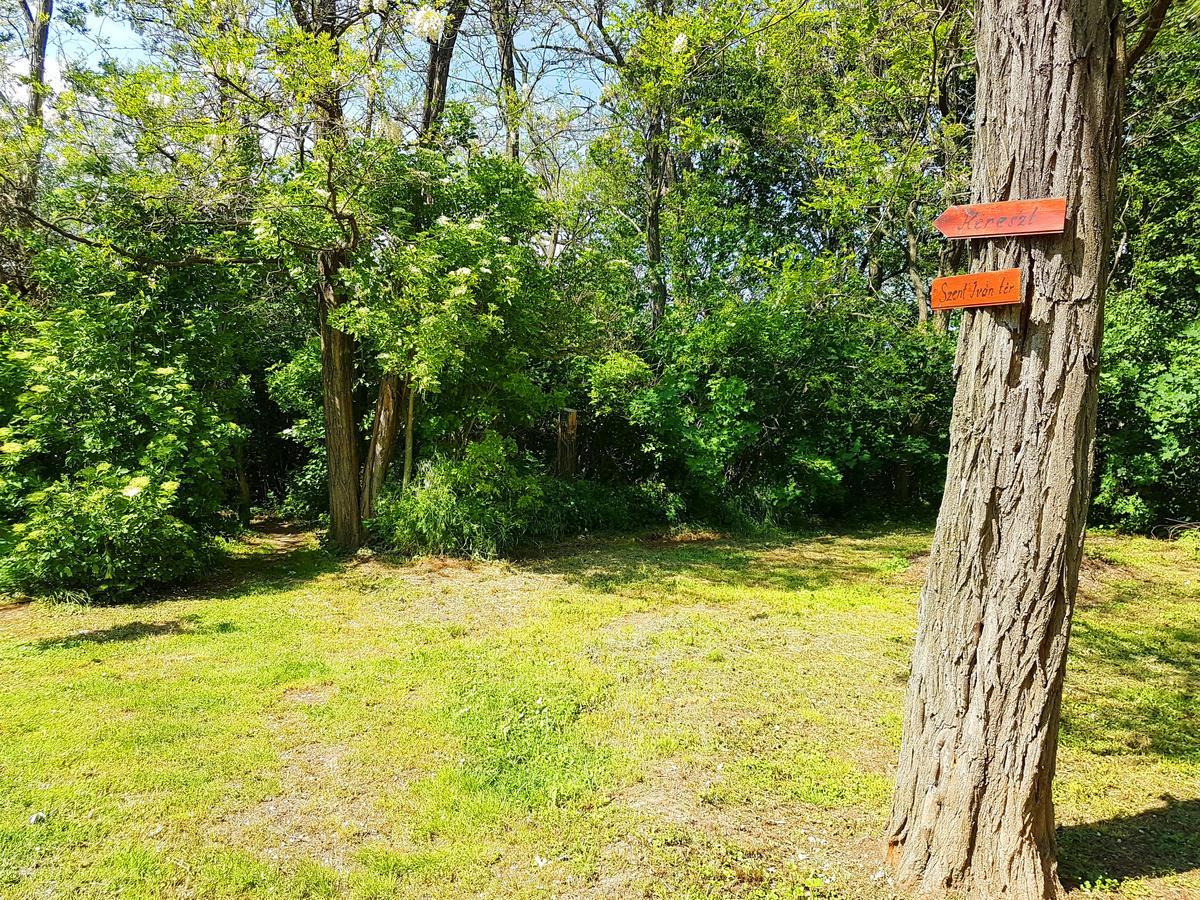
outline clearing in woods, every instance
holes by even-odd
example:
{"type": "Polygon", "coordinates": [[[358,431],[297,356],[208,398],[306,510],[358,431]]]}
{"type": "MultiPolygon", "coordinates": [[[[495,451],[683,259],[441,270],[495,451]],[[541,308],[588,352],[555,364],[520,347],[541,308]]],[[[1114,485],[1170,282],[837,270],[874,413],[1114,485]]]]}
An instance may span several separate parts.
{"type": "MultiPolygon", "coordinates": [[[[928,531],[898,529],[752,541],[711,535],[582,541],[525,562],[334,562],[306,532],[263,534],[245,543],[228,569],[189,593],[110,608],[9,604],[0,614],[0,897],[30,897],[790,897],[887,898],[895,893],[879,862],[928,531]]],[[[1092,534],[1069,665],[1057,794],[1062,873],[1079,895],[1200,898],[1200,558],[1187,545],[1092,534]]]]}

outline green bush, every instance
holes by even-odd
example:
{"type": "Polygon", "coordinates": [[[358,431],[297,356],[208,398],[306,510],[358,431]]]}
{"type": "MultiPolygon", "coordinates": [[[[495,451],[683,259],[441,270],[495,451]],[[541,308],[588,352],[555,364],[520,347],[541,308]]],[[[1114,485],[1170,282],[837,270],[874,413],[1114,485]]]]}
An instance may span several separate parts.
{"type": "Polygon", "coordinates": [[[1183,546],[1189,549],[1192,554],[1196,559],[1200,560],[1200,529],[1191,529],[1183,532],[1179,539],[1179,543],[1183,546]]]}
{"type": "Polygon", "coordinates": [[[532,527],[544,509],[541,479],[532,470],[531,460],[517,452],[513,442],[493,432],[469,446],[461,461],[437,456],[420,465],[410,491],[386,493],[379,501],[379,512],[373,523],[373,532],[388,548],[404,553],[460,554],[492,556],[512,547],[532,527]]]}
{"type": "Polygon", "coordinates": [[[530,455],[519,451],[512,440],[490,431],[479,441],[471,444],[461,459],[438,456],[422,464],[406,492],[393,487],[379,499],[377,516],[369,523],[372,536],[382,546],[401,553],[493,556],[511,551],[522,543],[594,530],[628,528],[665,518],[660,500],[651,490],[581,481],[564,481],[545,474],[530,455]]]}
{"type": "Polygon", "coordinates": [[[179,482],[155,480],[145,475],[130,477],[127,473],[91,470],[80,482],[57,481],[29,496],[29,517],[9,527],[4,541],[7,552],[0,556],[0,590],[56,597],[118,598],[145,584],[164,584],[195,573],[211,558],[212,542],[173,513],[179,482]]]}
{"type": "Polygon", "coordinates": [[[769,484],[750,491],[735,501],[750,522],[786,528],[802,527],[810,524],[817,516],[838,508],[844,501],[846,493],[842,483],[842,475],[834,463],[827,459],[796,452],[791,459],[790,476],[783,484],[769,484]]]}
{"type": "Polygon", "coordinates": [[[251,433],[236,420],[249,420],[254,391],[244,371],[252,343],[245,318],[224,312],[229,284],[180,282],[181,272],[150,279],[129,271],[97,251],[76,248],[44,252],[38,259],[41,278],[56,291],[45,303],[7,297],[0,313],[0,590],[25,594],[117,598],[143,585],[161,584],[190,574],[202,565],[216,536],[236,529],[237,482],[235,448],[244,447],[251,433]]]}

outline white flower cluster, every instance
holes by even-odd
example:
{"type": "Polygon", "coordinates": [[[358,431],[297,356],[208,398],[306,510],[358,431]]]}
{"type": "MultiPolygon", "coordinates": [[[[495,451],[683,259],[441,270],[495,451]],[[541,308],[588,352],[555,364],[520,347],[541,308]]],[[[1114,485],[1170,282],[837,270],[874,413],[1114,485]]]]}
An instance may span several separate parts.
{"type": "Polygon", "coordinates": [[[674,40],[670,51],[675,55],[683,54],[688,49],[689,43],[688,36],[684,33],[679,33],[674,40]]]}
{"type": "Polygon", "coordinates": [[[383,122],[382,129],[383,136],[389,140],[398,143],[402,142],[405,137],[403,126],[398,121],[389,118],[383,122]]]}
{"type": "Polygon", "coordinates": [[[416,36],[432,42],[438,41],[444,28],[446,17],[445,13],[430,6],[421,6],[410,12],[407,21],[408,27],[416,36]]]}
{"type": "Polygon", "coordinates": [[[219,77],[223,77],[229,81],[238,81],[246,78],[249,72],[248,68],[244,63],[229,61],[225,61],[216,63],[215,68],[216,73],[219,77]]]}

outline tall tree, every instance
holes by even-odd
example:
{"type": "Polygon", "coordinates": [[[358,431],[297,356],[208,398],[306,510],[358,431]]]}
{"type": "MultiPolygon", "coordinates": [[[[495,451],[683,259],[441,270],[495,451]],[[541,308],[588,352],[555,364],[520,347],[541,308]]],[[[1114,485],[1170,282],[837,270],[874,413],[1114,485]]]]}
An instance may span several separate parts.
{"type": "MultiPolygon", "coordinates": [[[[375,504],[384,485],[395,454],[402,415],[405,429],[403,486],[407,486],[413,466],[413,435],[416,386],[411,378],[406,379],[397,371],[391,368],[382,374],[361,482],[359,509],[362,519],[375,515],[375,504]]],[[[445,111],[454,50],[469,6],[467,0],[453,0],[443,18],[432,19],[424,28],[428,51],[424,97],[418,143],[428,146],[435,145],[439,139],[438,129],[445,111]]],[[[413,213],[412,227],[418,231],[428,227],[428,197],[418,200],[413,213]]]]}
{"type": "Polygon", "coordinates": [[[427,36],[428,56],[425,84],[425,96],[420,134],[422,141],[428,142],[434,137],[438,123],[445,109],[449,87],[450,69],[456,43],[469,6],[468,0],[450,0],[440,30],[427,36]]]}
{"type": "MultiPolygon", "coordinates": [[[[331,541],[341,550],[354,550],[360,545],[362,538],[359,502],[359,440],[353,401],[354,372],[354,338],[331,322],[331,315],[341,303],[340,274],[359,241],[359,231],[352,215],[339,211],[338,198],[330,191],[328,208],[342,230],[343,237],[338,243],[317,250],[316,287],[321,354],[331,541]]],[[[316,139],[331,160],[345,141],[345,114],[340,88],[331,76],[313,94],[316,139]]],[[[294,1],[292,7],[297,25],[305,32],[331,48],[335,59],[340,53],[340,38],[345,25],[338,13],[336,0],[318,0],[310,5],[294,1]]]]}
{"type": "Polygon", "coordinates": [[[962,319],[956,364],[958,374],[946,487],[922,596],[888,841],[900,881],[931,894],[953,888],[969,897],[1058,898],[1052,787],[1067,648],[1082,551],[1092,469],[1103,303],[1108,277],[1125,77],[1161,22],[1167,2],[1156,2],[1127,52],[1119,0],[1053,0],[1034,7],[1012,0],[979,0],[976,15],[978,73],[972,195],[975,202],[1065,195],[1069,220],[1062,236],[977,242],[971,249],[971,271],[1020,268],[1025,299],[1020,306],[967,311],[962,319]]]}
{"type": "Polygon", "coordinates": [[[517,92],[516,58],[517,5],[515,0],[489,0],[489,11],[497,49],[498,83],[499,105],[505,127],[505,153],[512,160],[518,160],[520,151],[520,99],[517,92]]]}
{"type": "Polygon", "coordinates": [[[32,147],[27,171],[20,186],[19,201],[23,207],[32,207],[37,190],[38,172],[42,157],[44,117],[43,111],[46,92],[46,64],[51,20],[53,13],[53,0],[40,0],[34,8],[30,6],[28,0],[22,0],[22,11],[27,21],[28,33],[28,55],[29,69],[28,100],[25,125],[32,131],[32,147]]]}

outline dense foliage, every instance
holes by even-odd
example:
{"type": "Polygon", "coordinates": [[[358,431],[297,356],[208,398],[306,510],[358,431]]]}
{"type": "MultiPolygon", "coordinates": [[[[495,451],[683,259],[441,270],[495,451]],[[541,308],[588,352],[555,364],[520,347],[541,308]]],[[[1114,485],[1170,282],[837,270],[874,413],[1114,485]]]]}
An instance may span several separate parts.
{"type": "MultiPolygon", "coordinates": [[[[941,489],[953,386],[954,320],[928,308],[929,278],[961,268],[960,249],[936,239],[928,223],[946,203],[964,199],[973,89],[969,10],[956,4],[847,1],[801,7],[759,2],[514,5],[508,15],[460,0],[435,8],[402,3],[257,5],[238,0],[197,0],[183,4],[107,0],[89,14],[70,3],[0,23],[0,302],[0,590],[109,597],[188,576],[257,508],[293,516],[330,517],[341,546],[355,546],[359,517],[375,544],[399,551],[491,554],[577,531],[689,519],[799,527],[819,517],[930,509],[941,489]],[[559,435],[564,409],[578,412],[578,435],[559,435]]],[[[1200,517],[1200,37],[1180,8],[1132,82],[1122,222],[1105,357],[1096,507],[1103,521],[1142,531],[1173,517],[1200,517]]]]}
{"type": "Polygon", "coordinates": [[[1172,519],[1200,520],[1200,77],[1200,29],[1193,27],[1163,33],[1131,90],[1121,215],[1124,230],[1118,250],[1116,292],[1108,300],[1101,402],[1099,488],[1094,505],[1101,518],[1132,530],[1146,530],[1172,519]]]}

